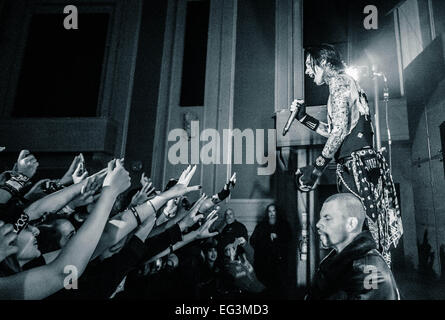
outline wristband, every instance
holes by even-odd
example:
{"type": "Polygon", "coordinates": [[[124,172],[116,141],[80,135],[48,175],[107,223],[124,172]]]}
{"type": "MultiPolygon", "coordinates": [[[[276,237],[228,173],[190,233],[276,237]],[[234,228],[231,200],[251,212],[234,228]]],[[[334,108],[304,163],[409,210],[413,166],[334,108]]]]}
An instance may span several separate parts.
{"type": "Polygon", "coordinates": [[[15,197],[19,196],[19,191],[6,184],[1,186],[0,185],[0,189],[2,189],[6,191],[12,195],[10,196],[15,196],[15,197]]]}
{"type": "Polygon", "coordinates": [[[320,176],[324,170],[331,160],[330,158],[327,158],[320,154],[315,160],[314,164],[314,168],[316,169],[314,173],[320,176]]]}
{"type": "Polygon", "coordinates": [[[227,198],[230,194],[230,191],[229,186],[226,190],[225,187],[222,191],[217,194],[218,197],[220,201],[222,201],[227,198]]]}
{"type": "Polygon", "coordinates": [[[47,181],[42,187],[42,189],[45,193],[50,194],[58,191],[64,188],[64,187],[57,182],[55,181],[47,181]]]}
{"type": "Polygon", "coordinates": [[[135,207],[130,207],[130,209],[134,216],[137,222],[137,223],[139,227],[142,223],[138,213],[135,207]]]}
{"type": "Polygon", "coordinates": [[[307,114],[300,120],[301,123],[310,129],[314,131],[316,131],[319,125],[320,121],[311,116],[307,114]]]}
{"type": "Polygon", "coordinates": [[[12,172],[10,179],[6,181],[4,185],[0,187],[5,190],[14,196],[19,196],[24,187],[28,184],[29,178],[24,175],[20,174],[21,173],[14,172],[13,174],[12,172]]]}
{"type": "Polygon", "coordinates": [[[28,226],[29,220],[29,216],[27,215],[28,214],[22,213],[15,223],[13,227],[14,228],[14,232],[18,234],[19,233],[28,226]]]}
{"type": "Polygon", "coordinates": [[[25,184],[29,182],[30,178],[25,175],[22,174],[17,172],[12,172],[11,175],[11,179],[13,179],[18,182],[25,184]]]}

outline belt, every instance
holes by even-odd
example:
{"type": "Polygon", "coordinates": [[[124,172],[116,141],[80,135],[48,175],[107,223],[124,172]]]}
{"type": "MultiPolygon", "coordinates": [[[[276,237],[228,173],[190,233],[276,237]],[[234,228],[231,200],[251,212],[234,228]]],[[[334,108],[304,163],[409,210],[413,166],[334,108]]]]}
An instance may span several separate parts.
{"type": "MultiPolygon", "coordinates": [[[[375,154],[377,154],[375,150],[371,149],[362,149],[354,152],[352,153],[359,156],[365,167],[367,171],[371,171],[371,170],[379,168],[379,161],[375,154]]],[[[341,167],[337,169],[339,169],[344,168],[351,172],[352,170],[353,156],[348,156],[350,157],[345,157],[339,160],[337,165],[341,167]]]]}
{"type": "MultiPolygon", "coordinates": [[[[377,154],[376,153],[375,150],[370,147],[365,147],[363,148],[355,151],[351,154],[356,154],[360,156],[373,155],[377,154]]],[[[344,157],[340,159],[337,160],[337,164],[338,163],[342,165],[346,165],[345,164],[353,159],[352,155],[350,156],[344,157]]]]}

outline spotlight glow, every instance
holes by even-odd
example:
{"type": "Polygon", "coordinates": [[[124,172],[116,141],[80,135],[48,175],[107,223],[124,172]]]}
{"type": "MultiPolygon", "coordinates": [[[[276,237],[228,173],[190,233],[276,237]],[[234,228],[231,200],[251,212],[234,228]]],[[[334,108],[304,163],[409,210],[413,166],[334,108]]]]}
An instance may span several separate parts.
{"type": "Polygon", "coordinates": [[[359,80],[360,76],[360,70],[358,68],[351,66],[350,66],[345,69],[346,74],[347,74],[353,78],[357,81],[359,80]]]}

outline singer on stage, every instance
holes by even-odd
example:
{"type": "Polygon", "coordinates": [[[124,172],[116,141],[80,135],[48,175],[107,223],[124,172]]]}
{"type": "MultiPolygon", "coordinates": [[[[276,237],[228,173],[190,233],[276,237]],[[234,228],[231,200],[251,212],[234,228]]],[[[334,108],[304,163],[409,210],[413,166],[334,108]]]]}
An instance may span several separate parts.
{"type": "Polygon", "coordinates": [[[366,211],[367,225],[379,249],[386,261],[390,265],[390,255],[389,250],[392,243],[395,247],[403,232],[399,207],[395,188],[387,162],[381,152],[373,148],[373,129],[366,95],[357,82],[350,76],[345,73],[345,65],[336,49],[330,45],[325,44],[306,48],[306,73],[318,85],[328,84],[330,94],[327,103],[327,115],[328,123],[323,123],[306,113],[306,106],[302,100],[295,100],[290,107],[290,112],[297,110],[296,118],[302,124],[328,139],[321,153],[310,166],[299,168],[296,173],[297,187],[302,191],[309,191],[315,189],[319,178],[332,158],[337,164],[337,185],[339,193],[349,192],[361,199],[366,211]]]}

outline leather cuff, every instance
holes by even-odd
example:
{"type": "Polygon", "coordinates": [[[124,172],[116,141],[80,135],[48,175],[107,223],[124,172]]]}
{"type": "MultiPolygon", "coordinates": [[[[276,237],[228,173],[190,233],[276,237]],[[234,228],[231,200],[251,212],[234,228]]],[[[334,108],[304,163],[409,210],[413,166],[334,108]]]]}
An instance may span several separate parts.
{"type": "Polygon", "coordinates": [[[27,186],[29,182],[29,178],[24,175],[14,172],[16,173],[11,174],[11,175],[10,179],[5,182],[5,183],[1,188],[12,194],[10,195],[16,196],[20,196],[23,189],[27,186]]]}
{"type": "Polygon", "coordinates": [[[316,131],[319,125],[320,121],[311,116],[307,114],[306,115],[300,122],[304,125],[310,129],[314,131],[316,131]]]}
{"type": "Polygon", "coordinates": [[[227,198],[230,194],[230,190],[228,186],[226,190],[225,187],[222,191],[217,194],[218,197],[220,201],[222,201],[227,198]]]}
{"type": "Polygon", "coordinates": [[[331,160],[330,158],[327,158],[320,154],[315,160],[314,164],[313,164],[315,169],[313,174],[317,174],[318,176],[322,176],[321,175],[331,160]]]}

